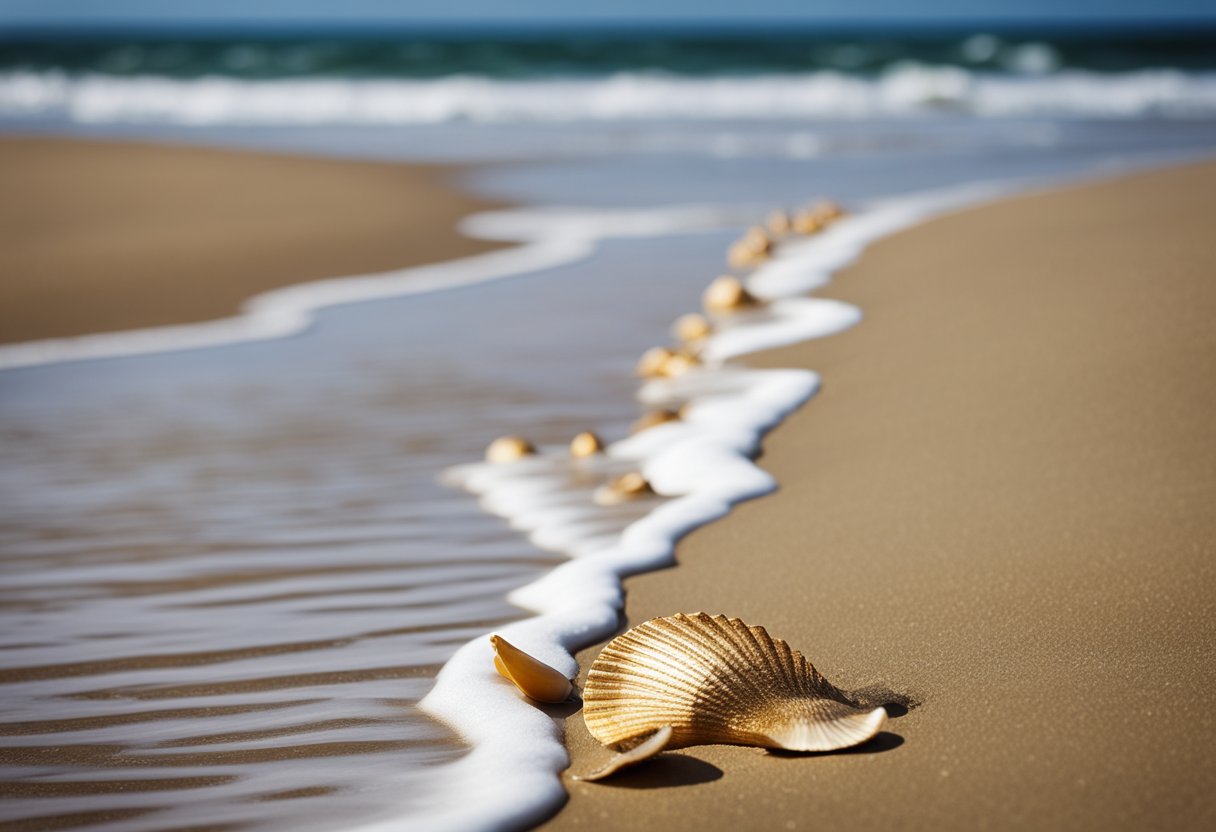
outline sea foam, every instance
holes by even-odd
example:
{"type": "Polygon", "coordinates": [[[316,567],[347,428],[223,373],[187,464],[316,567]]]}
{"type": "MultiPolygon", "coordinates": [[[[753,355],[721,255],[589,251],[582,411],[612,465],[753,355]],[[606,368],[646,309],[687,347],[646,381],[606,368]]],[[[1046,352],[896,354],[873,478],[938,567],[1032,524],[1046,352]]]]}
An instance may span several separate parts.
{"type": "Polygon", "coordinates": [[[433,79],[315,77],[253,80],[214,76],[185,79],[148,75],[69,74],[56,70],[14,70],[0,74],[0,118],[57,117],[81,124],[274,125],[413,125],[471,121],[488,123],[668,120],[732,120],[903,117],[950,110],[984,117],[1069,116],[1109,118],[1210,116],[1216,112],[1216,73],[1165,68],[1115,72],[1069,69],[1050,72],[1007,73],[905,62],[872,76],[832,70],[709,77],[627,71],[593,78],[509,79],[457,74],[433,79]]]}
{"type": "MultiPolygon", "coordinates": [[[[807,291],[826,285],[832,273],[855,259],[869,242],[939,213],[995,197],[1005,189],[996,185],[974,185],[887,201],[839,221],[819,235],[782,244],[774,258],[750,275],[748,289],[770,303],[761,311],[730,315],[704,345],[701,365],[678,377],[646,381],[637,392],[639,401],[652,407],[679,408],[682,417],[609,444],[601,458],[571,459],[565,448],[549,448],[513,463],[473,463],[445,471],[445,480],[479,495],[483,508],[505,518],[537,546],[566,554],[569,559],[533,583],[510,593],[510,601],[536,615],[496,630],[512,642],[573,678],[578,671],[573,652],[611,636],[621,625],[624,577],[673,564],[676,541],[693,529],[726,514],[735,503],[771,492],[778,484],[753,462],[764,434],[811,397],[819,387],[819,377],[809,369],[756,370],[728,360],[771,347],[834,334],[859,323],[862,312],[848,303],[804,296],[807,291]],[[657,496],[625,506],[601,506],[595,499],[599,486],[613,474],[640,470],[657,496]]],[[[464,645],[444,667],[420,707],[453,727],[474,749],[451,769],[424,822],[437,829],[518,828],[542,821],[565,800],[559,774],[568,764],[559,729],[550,713],[529,702],[495,672],[488,633],[464,645]]],[[[392,828],[391,820],[371,828],[392,828]]]]}
{"type": "Polygon", "coordinates": [[[317,311],[332,306],[460,288],[568,264],[591,255],[602,241],[619,237],[640,237],[718,230],[744,222],[739,211],[718,207],[693,205],[626,210],[556,207],[485,212],[464,218],[459,229],[469,237],[516,244],[509,248],[429,265],[301,283],[259,294],[243,303],[237,316],[209,321],[0,345],[0,370],[70,361],[142,355],[288,337],[308,329],[317,311]]]}

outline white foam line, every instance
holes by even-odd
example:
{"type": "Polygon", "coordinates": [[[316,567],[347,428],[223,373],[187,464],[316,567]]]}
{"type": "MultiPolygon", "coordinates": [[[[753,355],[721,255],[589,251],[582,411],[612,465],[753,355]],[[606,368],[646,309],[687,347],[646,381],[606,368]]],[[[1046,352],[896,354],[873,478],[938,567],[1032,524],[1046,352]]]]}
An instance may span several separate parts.
{"type": "MultiPolygon", "coordinates": [[[[1066,115],[1109,118],[1210,116],[1216,109],[1216,73],[1165,68],[1110,72],[1069,69],[1043,73],[1007,73],[905,62],[871,77],[834,70],[737,76],[692,77],[657,73],[623,72],[596,78],[502,79],[461,74],[433,79],[333,78],[247,80],[214,76],[180,79],[151,75],[121,77],[92,73],[72,76],[59,71],[0,71],[0,117],[60,116],[80,124],[285,125],[405,125],[455,122],[512,123],[624,122],[653,119],[711,121],[834,118],[908,117],[948,109],[988,117],[1066,115]]],[[[814,150],[793,145],[790,152],[814,150]]]]}
{"type": "MultiPolygon", "coordinates": [[[[861,214],[841,220],[819,236],[780,246],[777,256],[750,276],[748,289],[771,301],[768,313],[733,316],[704,346],[705,365],[676,378],[646,382],[637,397],[647,404],[684,404],[682,420],[660,425],[610,445],[590,472],[560,447],[512,464],[475,463],[448,470],[444,478],[481,496],[483,507],[508,519],[538,543],[561,546],[570,559],[531,584],[511,593],[508,599],[537,615],[496,630],[515,644],[572,677],[578,670],[573,653],[616,632],[623,607],[622,578],[672,564],[676,542],[687,532],[727,513],[734,503],[766,494],[777,486],[769,474],[753,463],[763,435],[816,392],[820,378],[808,370],[755,370],[726,363],[727,359],[770,347],[833,334],[858,323],[861,311],[842,302],[802,297],[807,290],[824,285],[834,271],[854,260],[868,243],[932,216],[1008,192],[1008,186],[973,185],[887,201],[861,214]],[[569,491],[572,474],[605,476],[632,469],[641,471],[664,501],[602,543],[608,511],[592,502],[590,489],[569,491]],[[564,491],[574,499],[554,498],[564,491]]],[[[518,829],[541,822],[565,801],[560,774],[569,762],[554,718],[525,699],[494,671],[489,640],[483,635],[463,646],[446,664],[420,707],[453,727],[474,749],[450,769],[444,786],[434,794],[432,810],[410,822],[429,829],[518,829]]],[[[401,822],[385,821],[368,829],[401,829],[401,822]]]]}
{"type": "Polygon", "coordinates": [[[574,262],[591,255],[602,241],[610,238],[655,236],[720,229],[743,222],[739,211],[693,205],[630,210],[572,208],[516,209],[475,214],[462,220],[459,230],[472,238],[520,244],[514,247],[430,265],[302,283],[262,293],[245,302],[235,317],[204,322],[36,341],[0,346],[0,370],[70,361],[136,356],[282,338],[301,333],[311,325],[317,311],[326,307],[454,289],[525,274],[574,262]]]}

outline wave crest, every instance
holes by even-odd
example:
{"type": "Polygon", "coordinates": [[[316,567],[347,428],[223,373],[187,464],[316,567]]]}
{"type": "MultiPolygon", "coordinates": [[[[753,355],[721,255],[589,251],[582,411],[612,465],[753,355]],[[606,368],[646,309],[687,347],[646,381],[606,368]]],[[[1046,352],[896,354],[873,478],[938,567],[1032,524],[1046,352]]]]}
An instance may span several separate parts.
{"type": "Polygon", "coordinates": [[[875,77],[832,71],[710,78],[626,72],[595,79],[497,79],[481,76],[451,76],[435,79],[356,79],[330,78],[249,80],[212,76],[185,80],[156,76],[121,77],[96,74],[73,76],[58,71],[0,73],[0,117],[58,117],[81,123],[160,123],[198,125],[435,124],[464,120],[489,123],[666,120],[750,120],[899,117],[946,111],[985,117],[1038,116],[1075,116],[1105,118],[1216,116],[1216,73],[1167,69],[1112,73],[1071,70],[1036,76],[974,72],[957,67],[903,64],[875,77]]]}

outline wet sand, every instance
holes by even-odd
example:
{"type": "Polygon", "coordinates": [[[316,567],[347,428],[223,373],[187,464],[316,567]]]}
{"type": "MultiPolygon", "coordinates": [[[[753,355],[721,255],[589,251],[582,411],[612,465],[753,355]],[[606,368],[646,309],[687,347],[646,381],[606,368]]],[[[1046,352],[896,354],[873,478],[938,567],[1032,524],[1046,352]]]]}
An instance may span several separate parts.
{"type": "Polygon", "coordinates": [[[5,189],[0,215],[0,343],[208,320],[232,315],[248,297],[276,287],[322,278],[382,271],[450,259],[496,247],[459,236],[454,227],[460,217],[489,206],[453,190],[446,182],[452,171],[442,167],[303,158],[247,152],[113,142],[0,137],[0,175],[5,189]]]}
{"type": "MultiPolygon", "coordinates": [[[[762,463],[781,483],[780,492],[747,505],[680,542],[677,568],[628,580],[628,621],[697,609],[737,616],[791,642],[842,688],[880,683],[914,695],[922,704],[890,721],[887,732],[856,751],[822,756],[778,756],[748,748],[700,747],[674,753],[606,784],[569,783],[572,799],[547,829],[1029,829],[1195,829],[1216,827],[1216,716],[1207,701],[1216,680],[1216,386],[1216,165],[1207,164],[1019,198],[938,220],[881,242],[821,294],[860,304],[866,320],[850,332],[755,357],[756,367],[811,367],[823,373],[823,391],[768,438],[762,463]]],[[[574,771],[588,772],[606,757],[577,716],[567,721],[574,771]]],[[[579,655],[585,673],[599,646],[579,655]]]]}

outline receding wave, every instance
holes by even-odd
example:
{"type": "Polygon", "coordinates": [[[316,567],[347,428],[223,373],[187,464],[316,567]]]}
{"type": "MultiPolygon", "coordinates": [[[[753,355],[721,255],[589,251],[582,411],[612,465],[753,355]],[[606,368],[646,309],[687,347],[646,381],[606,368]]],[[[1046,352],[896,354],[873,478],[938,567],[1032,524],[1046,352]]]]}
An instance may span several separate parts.
{"type": "Polygon", "coordinates": [[[505,79],[479,75],[457,75],[431,79],[314,77],[310,78],[246,79],[218,76],[179,78],[157,75],[70,74],[59,70],[12,70],[0,75],[0,118],[55,117],[86,124],[289,125],[347,124],[368,125],[437,124],[463,120],[488,123],[659,120],[737,120],[902,117],[950,111],[984,117],[1047,116],[1126,118],[1153,116],[1184,118],[1216,115],[1216,72],[1175,69],[1143,69],[1117,73],[1070,69],[1038,74],[977,71],[958,67],[905,63],[873,76],[831,70],[791,73],[705,77],[630,71],[590,78],[505,79]]]}

